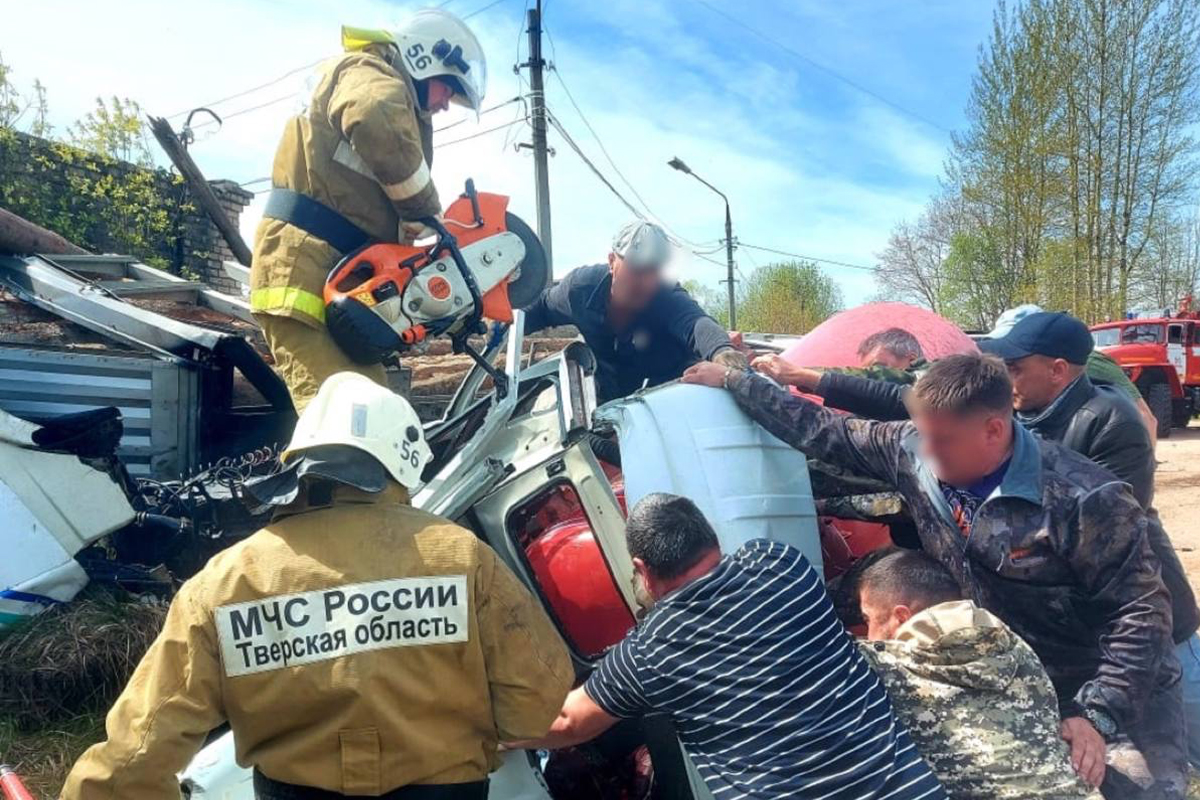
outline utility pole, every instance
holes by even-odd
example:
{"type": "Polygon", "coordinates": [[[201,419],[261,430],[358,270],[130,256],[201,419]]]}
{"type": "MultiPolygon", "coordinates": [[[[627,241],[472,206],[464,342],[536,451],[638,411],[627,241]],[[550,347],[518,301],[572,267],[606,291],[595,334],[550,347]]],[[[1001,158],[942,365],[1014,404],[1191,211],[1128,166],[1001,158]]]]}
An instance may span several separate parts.
{"type": "Polygon", "coordinates": [[[545,63],[542,57],[541,26],[542,0],[537,0],[535,7],[528,10],[528,37],[529,61],[517,67],[528,66],[530,71],[532,142],[535,172],[538,234],[544,248],[548,265],[553,269],[548,164],[547,129],[543,74],[545,63]]]}
{"type": "Polygon", "coordinates": [[[734,250],[730,206],[726,199],[725,208],[725,238],[727,261],[727,276],[729,323],[729,330],[737,330],[736,315],[734,250]]]}

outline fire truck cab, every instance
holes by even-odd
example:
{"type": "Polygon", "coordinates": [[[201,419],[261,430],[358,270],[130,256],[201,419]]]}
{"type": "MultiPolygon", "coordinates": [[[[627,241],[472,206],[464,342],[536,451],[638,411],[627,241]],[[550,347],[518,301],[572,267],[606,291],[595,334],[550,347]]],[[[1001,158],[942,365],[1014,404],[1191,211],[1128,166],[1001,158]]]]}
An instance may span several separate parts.
{"type": "Polygon", "coordinates": [[[1124,320],[1102,323],[1091,328],[1096,348],[1112,358],[1122,367],[1139,389],[1158,421],[1158,437],[1169,437],[1172,427],[1186,427],[1191,418],[1200,412],[1200,314],[1192,310],[1190,297],[1185,299],[1178,312],[1135,316],[1124,320]]]}

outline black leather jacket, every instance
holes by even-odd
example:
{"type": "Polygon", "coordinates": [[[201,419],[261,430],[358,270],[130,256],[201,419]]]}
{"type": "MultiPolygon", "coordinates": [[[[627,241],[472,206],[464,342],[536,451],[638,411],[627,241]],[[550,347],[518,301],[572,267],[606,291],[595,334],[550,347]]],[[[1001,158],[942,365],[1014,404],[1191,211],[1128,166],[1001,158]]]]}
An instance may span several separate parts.
{"type": "Polygon", "coordinates": [[[1082,375],[1039,415],[1017,415],[1023,424],[1042,438],[1056,442],[1091,459],[1131,486],[1134,494],[1143,507],[1149,509],[1148,541],[1161,562],[1163,580],[1172,595],[1173,639],[1180,642],[1192,635],[1200,625],[1200,614],[1194,594],[1176,552],[1151,505],[1153,500],[1155,461],[1154,448],[1140,414],[1127,395],[1113,387],[1093,384],[1086,375],[1082,375]]]}
{"type": "Polygon", "coordinates": [[[1028,428],[1047,440],[1056,441],[1102,465],[1119,478],[1130,484],[1140,504],[1149,508],[1153,502],[1155,461],[1153,445],[1148,432],[1136,407],[1123,392],[1108,386],[1097,386],[1085,375],[1081,375],[1046,409],[1035,415],[1018,413],[1019,420],[1028,428]]]}

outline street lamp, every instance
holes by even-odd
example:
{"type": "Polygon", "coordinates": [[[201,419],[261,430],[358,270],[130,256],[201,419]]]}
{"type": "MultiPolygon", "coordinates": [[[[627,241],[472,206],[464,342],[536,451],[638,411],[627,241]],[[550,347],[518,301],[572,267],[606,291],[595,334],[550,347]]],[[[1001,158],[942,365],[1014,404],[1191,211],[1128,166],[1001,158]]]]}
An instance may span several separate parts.
{"type": "Polygon", "coordinates": [[[730,330],[736,330],[735,288],[734,279],[733,241],[730,208],[727,196],[714,186],[696,174],[679,157],[674,157],[667,162],[670,167],[693,177],[714,192],[721,196],[725,203],[725,238],[727,261],[727,281],[728,291],[729,325],[730,330]]]}

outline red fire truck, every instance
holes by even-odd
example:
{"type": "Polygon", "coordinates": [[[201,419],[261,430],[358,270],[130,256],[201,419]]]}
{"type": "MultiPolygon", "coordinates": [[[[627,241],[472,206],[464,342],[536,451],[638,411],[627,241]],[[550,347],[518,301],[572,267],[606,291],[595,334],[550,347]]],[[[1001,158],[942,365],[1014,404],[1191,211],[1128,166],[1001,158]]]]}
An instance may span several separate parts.
{"type": "Polygon", "coordinates": [[[1173,314],[1135,316],[1128,319],[1098,324],[1091,328],[1096,348],[1117,361],[1137,386],[1157,419],[1159,437],[1168,437],[1173,427],[1185,427],[1193,416],[1200,414],[1200,314],[1192,309],[1192,299],[1189,295],[1182,303],[1179,310],[1173,314]]]}

